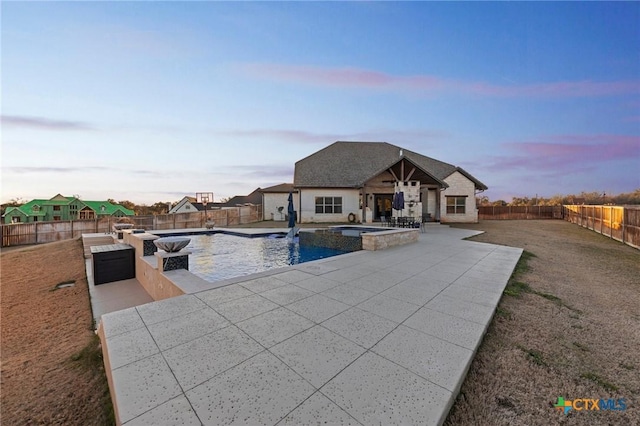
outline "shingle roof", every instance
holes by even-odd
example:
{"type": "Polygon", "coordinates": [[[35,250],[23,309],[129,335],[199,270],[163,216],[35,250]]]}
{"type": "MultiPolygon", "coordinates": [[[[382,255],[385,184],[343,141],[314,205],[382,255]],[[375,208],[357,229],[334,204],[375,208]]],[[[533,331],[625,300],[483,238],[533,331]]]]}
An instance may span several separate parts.
{"type": "Polygon", "coordinates": [[[245,196],[235,196],[225,203],[216,203],[217,206],[224,207],[234,207],[239,205],[250,204],[259,205],[257,204],[262,204],[262,197],[261,188],[258,188],[249,194],[245,196]]]}
{"type": "Polygon", "coordinates": [[[414,152],[385,142],[350,142],[338,141],[315,153],[295,163],[294,182],[294,187],[360,187],[368,180],[395,164],[402,158],[400,152],[407,159],[438,180],[442,181],[457,170],[475,183],[477,188],[487,190],[486,186],[461,168],[414,152]]]}
{"type": "Polygon", "coordinates": [[[294,189],[294,185],[291,183],[283,183],[281,184],[280,184],[265,188],[261,189],[260,192],[265,193],[281,193],[298,192],[294,189]]]}
{"type": "Polygon", "coordinates": [[[107,201],[90,201],[80,200],[80,202],[85,204],[93,210],[98,214],[106,214],[111,215],[118,211],[120,211],[126,215],[134,215],[135,212],[124,207],[120,205],[113,204],[107,201]],[[104,206],[104,210],[102,210],[102,206],[104,206]]]}

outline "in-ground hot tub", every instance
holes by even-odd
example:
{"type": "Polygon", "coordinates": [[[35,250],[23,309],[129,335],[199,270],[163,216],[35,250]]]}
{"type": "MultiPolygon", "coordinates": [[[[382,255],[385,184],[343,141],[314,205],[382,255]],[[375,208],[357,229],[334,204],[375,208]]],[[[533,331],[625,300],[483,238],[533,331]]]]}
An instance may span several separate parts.
{"type": "Polygon", "coordinates": [[[308,245],[349,251],[366,250],[376,250],[417,241],[419,233],[419,229],[396,229],[360,226],[335,226],[330,228],[309,231],[301,229],[299,232],[300,246],[308,245]]]}

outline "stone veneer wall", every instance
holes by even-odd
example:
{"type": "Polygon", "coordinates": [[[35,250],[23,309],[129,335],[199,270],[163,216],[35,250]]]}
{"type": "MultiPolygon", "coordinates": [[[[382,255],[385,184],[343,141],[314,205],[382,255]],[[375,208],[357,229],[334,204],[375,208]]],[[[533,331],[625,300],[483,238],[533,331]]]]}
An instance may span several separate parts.
{"type": "Polygon", "coordinates": [[[155,251],[149,255],[152,249],[149,245],[154,240],[161,237],[147,233],[137,234],[130,234],[124,233],[124,242],[134,247],[135,251],[135,262],[136,278],[151,297],[155,300],[161,300],[185,294],[183,290],[164,274],[164,264],[167,259],[172,258],[188,257],[189,252],[180,252],[181,256],[155,251]]]}
{"type": "Polygon", "coordinates": [[[475,184],[459,172],[454,172],[444,180],[450,186],[445,190],[441,192],[440,217],[442,223],[478,223],[478,211],[476,206],[475,193],[475,184]],[[447,196],[457,196],[466,198],[465,209],[465,214],[447,214],[447,208],[446,204],[447,196]]]}
{"type": "Polygon", "coordinates": [[[314,231],[299,231],[299,242],[300,246],[314,246],[346,251],[350,252],[355,251],[362,250],[362,241],[360,236],[350,236],[344,235],[340,232],[325,230],[318,230],[314,231]]]}
{"type": "Polygon", "coordinates": [[[419,229],[401,229],[397,230],[393,230],[381,232],[362,234],[362,249],[371,251],[382,250],[391,247],[417,242],[419,234],[419,229]]]}
{"type": "Polygon", "coordinates": [[[420,230],[416,229],[391,229],[383,231],[362,233],[360,236],[353,236],[343,235],[339,232],[334,232],[326,230],[308,231],[300,231],[299,235],[301,246],[310,245],[347,251],[355,251],[363,249],[373,251],[410,243],[417,242],[420,230]]]}

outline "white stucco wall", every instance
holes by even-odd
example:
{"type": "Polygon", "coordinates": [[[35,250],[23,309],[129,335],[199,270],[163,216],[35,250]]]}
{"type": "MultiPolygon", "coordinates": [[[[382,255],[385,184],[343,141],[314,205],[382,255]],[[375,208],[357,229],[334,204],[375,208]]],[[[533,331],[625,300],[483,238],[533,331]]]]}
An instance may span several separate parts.
{"type": "Polygon", "coordinates": [[[476,207],[475,194],[475,186],[473,182],[460,173],[456,171],[443,180],[450,186],[441,192],[440,209],[440,218],[442,223],[451,223],[455,222],[466,223],[478,223],[478,212],[476,207]],[[446,201],[446,196],[466,196],[465,214],[447,214],[446,201]]]}
{"type": "Polygon", "coordinates": [[[354,213],[356,217],[356,221],[361,221],[359,205],[359,189],[299,189],[299,194],[301,198],[301,207],[298,215],[302,223],[317,222],[348,222],[348,217],[349,213],[354,213]],[[315,196],[330,197],[342,197],[342,214],[315,214],[315,196]]]}
{"type": "MultiPolygon", "coordinates": [[[[263,196],[263,208],[264,220],[285,221],[285,215],[287,214],[288,200],[289,193],[265,193],[263,196]],[[278,213],[278,207],[283,207],[282,214],[278,213]]],[[[294,206],[297,211],[299,203],[298,204],[299,197],[297,193],[293,193],[294,206]]]]}

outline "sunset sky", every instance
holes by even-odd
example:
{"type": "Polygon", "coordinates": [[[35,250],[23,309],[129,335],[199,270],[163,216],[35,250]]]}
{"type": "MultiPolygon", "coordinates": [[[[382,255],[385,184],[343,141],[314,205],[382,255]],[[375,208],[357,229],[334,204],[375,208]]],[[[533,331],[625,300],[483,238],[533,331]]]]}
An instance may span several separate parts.
{"type": "Polygon", "coordinates": [[[388,142],[464,168],[490,187],[484,194],[492,200],[598,191],[614,194],[640,189],[640,2],[285,2],[1,2],[2,201],[78,194],[86,200],[111,198],[151,204],[157,201],[176,201],[195,192],[214,192],[216,200],[292,180],[295,162],[338,140],[388,142]]]}

